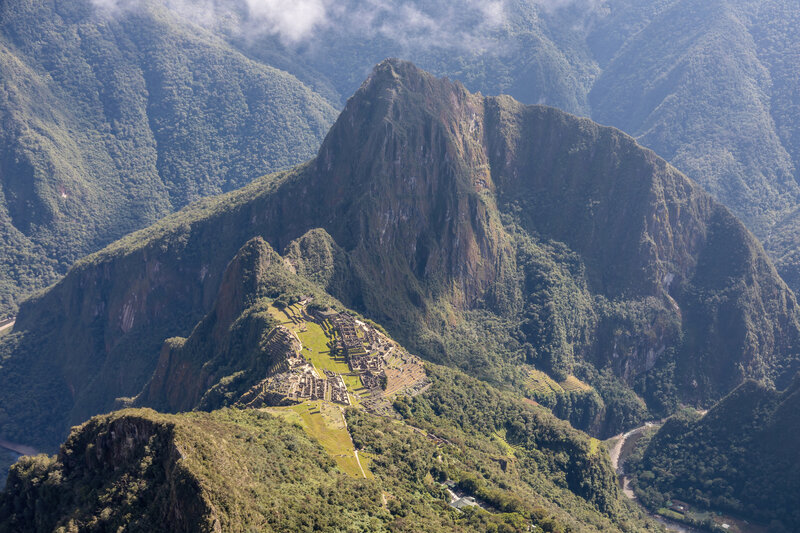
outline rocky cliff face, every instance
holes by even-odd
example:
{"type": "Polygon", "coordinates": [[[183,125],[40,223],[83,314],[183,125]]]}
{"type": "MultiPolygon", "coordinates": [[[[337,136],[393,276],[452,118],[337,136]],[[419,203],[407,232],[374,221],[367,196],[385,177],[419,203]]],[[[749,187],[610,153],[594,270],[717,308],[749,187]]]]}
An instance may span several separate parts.
{"type": "Polygon", "coordinates": [[[488,98],[468,93],[460,84],[435,78],[404,61],[388,60],[380,64],[352,98],[324,141],[317,158],[291,171],[267,177],[217,200],[202,202],[79,263],[64,280],[22,307],[15,336],[3,339],[4,361],[0,382],[26,384],[48,381],[47,394],[60,400],[43,409],[22,403],[7,386],[3,398],[10,414],[1,428],[9,437],[20,430],[21,417],[33,417],[52,443],[65,425],[112,406],[115,397],[136,395],[155,369],[164,338],[184,336],[209,312],[225,314],[226,303],[240,300],[224,286],[226,263],[255,235],[286,254],[286,262],[346,304],[383,323],[397,339],[428,358],[460,366],[494,381],[515,380],[516,363],[529,362],[562,377],[586,361],[597,370],[608,369],[651,401],[706,401],[721,396],[746,376],[785,380],[796,366],[797,304],[756,241],[736,219],[676,170],[621,132],[546,107],[521,105],[506,97],[488,98]],[[661,382],[670,384],[671,392],[655,391],[661,382]]]}
{"type": "MultiPolygon", "coordinates": [[[[136,404],[170,412],[188,411],[199,407],[208,410],[230,404],[252,385],[267,376],[271,368],[281,363],[281,357],[293,348],[272,345],[272,331],[278,323],[268,312],[268,304],[263,297],[291,294],[316,295],[319,291],[308,283],[292,274],[290,268],[278,254],[260,237],[254,237],[243,246],[227,267],[213,308],[197,325],[187,338],[176,337],[167,340],[162,347],[154,373],[141,392],[132,401],[136,404]]],[[[325,297],[320,295],[316,300],[325,301],[325,297]]],[[[132,400],[124,399],[124,404],[132,400]]]]}
{"type": "Polygon", "coordinates": [[[105,527],[125,526],[136,528],[155,527],[172,531],[221,531],[213,504],[204,493],[201,482],[183,461],[184,455],[175,433],[175,425],[166,420],[154,418],[152,410],[140,413],[127,412],[102,419],[93,419],[74,432],[61,448],[57,457],[36,456],[23,459],[10,474],[6,488],[8,495],[0,503],[3,529],[21,531],[50,530],[61,528],[97,529],[100,522],[105,527]],[[44,501],[49,502],[46,513],[40,509],[34,521],[30,519],[30,511],[41,506],[44,501]],[[98,498],[85,497],[90,488],[98,498]],[[86,519],[94,514],[94,520],[86,519]]]}

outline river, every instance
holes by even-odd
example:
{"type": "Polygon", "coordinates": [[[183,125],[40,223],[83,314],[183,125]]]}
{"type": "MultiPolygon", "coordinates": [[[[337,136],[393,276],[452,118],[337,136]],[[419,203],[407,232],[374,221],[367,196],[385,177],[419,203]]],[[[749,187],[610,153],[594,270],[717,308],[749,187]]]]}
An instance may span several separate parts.
{"type": "Polygon", "coordinates": [[[622,490],[626,497],[637,503],[638,506],[652,518],[666,527],[668,531],[680,533],[704,533],[703,531],[675,521],[667,519],[648,510],[638,502],[635,495],[629,485],[631,480],[624,473],[624,462],[630,454],[636,441],[643,431],[654,426],[661,421],[649,421],[643,425],[616,437],[619,438],[614,446],[609,452],[612,465],[620,478],[622,485],[622,490]]]}

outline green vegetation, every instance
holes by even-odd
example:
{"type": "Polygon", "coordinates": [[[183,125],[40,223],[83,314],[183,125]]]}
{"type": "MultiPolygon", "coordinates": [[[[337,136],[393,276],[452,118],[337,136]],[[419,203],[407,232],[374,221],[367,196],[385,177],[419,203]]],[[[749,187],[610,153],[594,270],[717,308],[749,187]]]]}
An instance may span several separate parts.
{"type": "MultiPolygon", "coordinates": [[[[98,531],[112,529],[191,531],[396,531],[395,521],[408,522],[433,531],[452,530],[454,517],[445,504],[428,497],[420,507],[395,514],[381,503],[382,484],[339,473],[332,458],[300,428],[260,412],[227,410],[208,414],[160,415],[150,411],[124,411],[94,419],[73,433],[58,459],[41,456],[27,459],[15,466],[9,479],[11,492],[0,494],[0,526],[15,531],[53,530],[61,526],[65,530],[98,531]],[[105,442],[110,447],[94,461],[87,452],[102,446],[105,442]]],[[[408,482],[399,478],[390,489],[401,497],[408,482]]]]}
{"type": "MultiPolygon", "coordinates": [[[[468,440],[468,436],[493,436],[504,433],[506,442],[515,447],[515,457],[521,460],[523,453],[536,463],[536,469],[544,473],[549,480],[555,480],[602,511],[612,515],[622,511],[615,475],[611,470],[606,456],[594,454],[595,447],[588,437],[574,430],[566,423],[555,420],[546,409],[521,402],[514,395],[503,393],[461,373],[448,370],[442,367],[431,367],[428,373],[434,384],[424,394],[411,398],[397,398],[395,406],[408,422],[429,432],[456,442],[468,440]]],[[[494,444],[495,449],[505,456],[505,446],[494,444]]]]}
{"type": "Polygon", "coordinates": [[[800,518],[795,503],[800,495],[797,452],[800,447],[800,375],[788,389],[780,392],[753,381],[745,382],[702,417],[692,411],[681,412],[670,418],[652,438],[643,438],[638,453],[633,453],[626,463],[626,471],[633,474],[637,497],[652,509],[668,506],[671,499],[683,500],[700,509],[687,514],[695,522],[709,521],[700,511],[722,511],[768,525],[768,531],[793,531],[800,527],[800,518]]]}
{"type": "Polygon", "coordinates": [[[175,531],[398,531],[423,529],[433,531],[529,531],[530,523],[547,532],[596,531],[640,531],[657,529],[621,501],[606,458],[592,455],[590,441],[540,408],[532,410],[520,402],[459,373],[432,366],[433,389],[400,408],[412,415],[404,422],[374,416],[357,409],[346,410],[347,428],[340,408],[323,402],[262,410],[221,410],[210,413],[160,414],[150,410],[126,410],[96,417],[74,430],[57,457],[40,456],[24,458],[12,468],[6,492],[0,493],[0,530],[26,531],[45,530],[169,529],[175,531]],[[473,414],[483,401],[502,405],[506,424],[512,415],[529,422],[523,430],[514,429],[515,453],[509,458],[495,439],[481,430],[492,418],[484,413],[460,430],[456,423],[463,415],[449,407],[433,417],[421,414],[462,400],[461,393],[478,400],[461,406],[473,414]],[[443,483],[453,479],[459,489],[478,498],[484,508],[454,510],[443,483]],[[455,397],[447,398],[454,379],[466,385],[455,397]],[[580,479],[581,495],[570,492],[569,484],[580,479]],[[354,445],[358,449],[366,479],[355,461],[354,445]],[[449,440],[431,440],[432,434],[449,440]],[[597,482],[607,476],[609,484],[597,482]]]}
{"type": "Polygon", "coordinates": [[[0,76],[4,81],[0,104],[4,125],[0,134],[0,174],[4,175],[0,218],[0,316],[14,313],[20,298],[59,279],[77,259],[200,198],[243,186],[259,175],[301,163],[313,155],[336,114],[331,102],[287,72],[250,59],[218,35],[155,3],[143,2],[118,18],[95,15],[92,1],[80,0],[65,8],[40,0],[25,0],[0,7],[0,76]]]}
{"type": "Polygon", "coordinates": [[[526,385],[533,395],[538,396],[543,396],[551,393],[558,394],[563,393],[564,389],[544,372],[533,369],[530,372],[530,377],[526,385]]]}
{"type": "MultiPolygon", "coordinates": [[[[392,531],[423,528],[433,531],[528,531],[532,522],[542,531],[640,531],[653,526],[622,500],[607,458],[598,452],[598,443],[515,394],[503,393],[458,371],[429,366],[430,388],[413,398],[401,396],[394,403],[402,419],[380,418],[353,407],[344,414],[339,406],[320,401],[248,411],[226,409],[167,416],[144,410],[127,410],[97,417],[72,432],[57,458],[40,456],[23,460],[12,469],[8,491],[0,495],[0,530],[153,528],[155,524],[175,530],[343,530],[392,531]],[[443,483],[449,480],[478,499],[483,509],[453,510],[443,483]],[[266,413],[285,420],[283,426],[266,413]]],[[[264,348],[274,327],[282,323],[306,335],[317,357],[327,336],[323,328],[311,330],[296,302],[310,296],[318,307],[342,305],[293,271],[260,237],[249,240],[226,266],[214,306],[186,337],[166,340],[152,377],[138,396],[123,401],[170,410],[214,409],[232,402],[276,363],[264,348]]]]}

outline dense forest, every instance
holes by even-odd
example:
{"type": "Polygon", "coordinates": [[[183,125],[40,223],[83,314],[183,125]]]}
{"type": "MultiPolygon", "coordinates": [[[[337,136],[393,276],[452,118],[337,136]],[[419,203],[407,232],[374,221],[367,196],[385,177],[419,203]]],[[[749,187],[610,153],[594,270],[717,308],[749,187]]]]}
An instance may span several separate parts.
{"type": "Polygon", "coordinates": [[[625,469],[634,477],[637,496],[652,508],[664,507],[670,499],[683,500],[707,509],[719,510],[750,518],[769,525],[769,531],[795,531],[800,525],[800,517],[796,504],[800,495],[800,426],[798,416],[800,405],[800,374],[785,391],[780,392],[755,381],[745,382],[722,400],[703,417],[690,411],[680,413],[669,419],[649,441],[643,442],[641,452],[629,459],[625,469]]]}
{"type": "MultiPolygon", "coordinates": [[[[171,528],[177,530],[549,531],[637,531],[655,527],[621,496],[601,440],[653,419],[669,417],[659,430],[646,433],[625,466],[641,504],[669,513],[685,504],[757,522],[776,532],[798,530],[800,315],[794,291],[800,287],[800,186],[799,12],[791,0],[656,0],[486,1],[352,0],[283,6],[246,0],[22,0],[0,4],[0,317],[17,319],[0,337],[0,437],[58,455],[25,458],[12,467],[0,503],[0,532],[171,528]],[[422,392],[394,395],[379,409],[353,403],[281,401],[283,410],[241,410],[245,397],[286,364],[284,351],[270,351],[282,314],[301,301],[303,312],[342,313],[417,355],[422,392]],[[311,425],[327,417],[336,419],[361,475],[311,425]],[[449,503],[455,491],[479,502],[457,511],[449,503]]],[[[2,451],[0,485],[16,455],[2,451]]]]}
{"type": "Polygon", "coordinates": [[[90,0],[46,2],[39,0],[4,2],[0,8],[0,121],[0,177],[0,315],[12,314],[22,296],[56,281],[77,259],[202,197],[237,188],[265,173],[294,165],[312,157],[336,112],[330,102],[288,73],[249,58],[210,31],[200,28],[155,2],[122,18],[101,17],[90,0]]]}
{"type": "Polygon", "coordinates": [[[74,430],[56,456],[26,457],[12,468],[6,490],[0,494],[0,531],[101,530],[121,527],[134,530],[161,529],[166,523],[171,531],[252,531],[412,531],[424,527],[432,531],[531,531],[558,532],[659,530],[622,498],[603,448],[542,408],[525,404],[521,398],[500,392],[464,374],[441,367],[428,366],[432,388],[415,398],[398,397],[396,404],[402,423],[352,408],[345,413],[354,445],[369,466],[366,479],[351,478],[339,469],[330,454],[299,427],[261,411],[230,409],[165,416],[150,410],[124,410],[94,418],[74,430]],[[459,512],[448,506],[445,481],[476,497],[482,506],[459,512]]]}

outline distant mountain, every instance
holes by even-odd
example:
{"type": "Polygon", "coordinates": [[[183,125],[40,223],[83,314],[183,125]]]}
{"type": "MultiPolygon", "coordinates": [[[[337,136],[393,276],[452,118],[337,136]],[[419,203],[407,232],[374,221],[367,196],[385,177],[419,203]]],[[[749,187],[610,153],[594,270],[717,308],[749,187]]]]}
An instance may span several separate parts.
{"type": "Polygon", "coordinates": [[[104,15],[88,0],[47,2],[36,0],[28,2],[4,2],[0,8],[0,122],[0,315],[13,312],[21,295],[56,281],[75,260],[199,198],[240,187],[263,173],[292,166],[312,156],[336,114],[330,102],[288,73],[248,58],[220,37],[152,2],[120,17],[104,15]]]}
{"type": "MultiPolygon", "coordinates": [[[[621,15],[622,21],[634,30],[625,40],[608,42],[606,35],[615,35],[616,16],[601,20],[589,42],[596,46],[621,46],[600,60],[601,73],[595,81],[589,95],[593,119],[622,128],[675,165],[732,210],[766,245],[784,278],[793,288],[800,288],[796,255],[798,241],[797,207],[800,196],[800,149],[798,132],[800,101],[795,81],[800,70],[800,42],[794,29],[800,21],[796,4],[787,0],[745,1],[717,0],[713,1],[681,0],[650,3],[646,14],[634,22],[621,15]]],[[[631,8],[628,2],[619,2],[618,12],[627,13],[631,8]]]]}
{"type": "Polygon", "coordinates": [[[671,497],[709,508],[735,513],[770,525],[770,531],[796,531],[800,525],[800,517],[796,504],[800,494],[800,381],[800,375],[782,392],[753,381],[747,381],[723,399],[703,417],[682,414],[668,420],[648,444],[641,460],[625,468],[635,476],[638,494],[650,505],[661,506],[671,497]]]}
{"type": "MultiPolygon", "coordinates": [[[[494,98],[471,94],[458,83],[437,79],[406,62],[391,60],[381,63],[345,107],[315,159],[288,172],[267,176],[236,192],[196,204],[79,262],[60,283],[22,305],[14,332],[1,338],[0,435],[49,448],[62,439],[67,427],[113,407],[116,397],[137,395],[153,375],[165,339],[187,335],[215,308],[230,260],[252,237],[260,237],[301,275],[352,308],[384,325],[399,341],[429,360],[459,367],[479,377],[526,392],[534,366],[559,381],[589,384],[601,397],[589,419],[564,405],[559,414],[600,435],[610,435],[648,416],[672,412],[679,401],[707,405],[750,376],[785,384],[796,370],[797,304],[753,236],[724,208],[668,164],[624,134],[548,107],[522,105],[507,97],[494,98]]],[[[248,352],[220,352],[205,340],[188,354],[223,363],[248,352]]],[[[188,398],[174,408],[191,408],[198,395],[182,384],[188,398]]]]}

